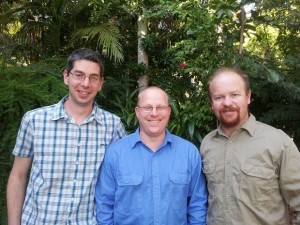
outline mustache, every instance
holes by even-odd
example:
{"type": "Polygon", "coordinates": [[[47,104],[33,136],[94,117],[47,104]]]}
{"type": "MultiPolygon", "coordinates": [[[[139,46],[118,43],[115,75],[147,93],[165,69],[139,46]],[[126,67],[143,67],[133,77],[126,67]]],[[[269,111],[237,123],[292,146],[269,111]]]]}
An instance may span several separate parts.
{"type": "Polygon", "coordinates": [[[222,112],[233,111],[239,111],[239,107],[228,106],[224,106],[221,110],[222,112]]]}

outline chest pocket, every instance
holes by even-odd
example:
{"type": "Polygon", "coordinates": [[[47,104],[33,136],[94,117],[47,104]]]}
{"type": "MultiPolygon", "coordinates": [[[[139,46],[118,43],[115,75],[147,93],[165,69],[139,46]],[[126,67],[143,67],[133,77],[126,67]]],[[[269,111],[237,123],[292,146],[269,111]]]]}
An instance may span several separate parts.
{"type": "Polygon", "coordinates": [[[143,179],[142,175],[121,175],[116,178],[117,182],[117,186],[115,198],[115,207],[120,210],[127,211],[136,211],[141,209],[142,207],[142,183],[143,179]]]}
{"type": "Polygon", "coordinates": [[[258,204],[266,201],[270,201],[274,199],[274,195],[279,195],[278,190],[279,192],[278,176],[273,168],[262,166],[249,164],[245,164],[241,166],[242,174],[241,173],[240,191],[240,196],[243,201],[249,202],[254,204],[258,204]]]}
{"type": "Polygon", "coordinates": [[[209,195],[210,197],[215,195],[216,193],[216,179],[214,173],[216,168],[215,165],[207,164],[203,164],[203,166],[202,170],[206,177],[208,190],[209,191],[209,195]]]}
{"type": "Polygon", "coordinates": [[[169,176],[172,192],[171,191],[172,197],[172,205],[174,209],[186,209],[186,205],[188,196],[188,189],[191,178],[192,177],[186,174],[175,173],[171,173],[169,176]]]}

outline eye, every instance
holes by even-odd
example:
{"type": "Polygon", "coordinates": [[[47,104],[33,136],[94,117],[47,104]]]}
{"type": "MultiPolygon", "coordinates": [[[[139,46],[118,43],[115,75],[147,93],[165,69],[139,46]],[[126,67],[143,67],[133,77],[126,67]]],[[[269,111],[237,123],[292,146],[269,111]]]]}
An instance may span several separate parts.
{"type": "Polygon", "coordinates": [[[90,81],[95,82],[96,82],[101,78],[99,76],[93,75],[95,76],[90,76],[89,80],[90,78],[90,81]]]}
{"type": "Polygon", "coordinates": [[[152,111],[153,107],[151,106],[145,106],[143,107],[145,111],[152,111]]]}
{"type": "Polygon", "coordinates": [[[233,93],[232,95],[233,97],[237,97],[241,95],[237,93],[233,93]]]}
{"type": "Polygon", "coordinates": [[[223,97],[221,96],[214,96],[214,98],[212,98],[216,101],[218,101],[222,100],[223,97]]]}
{"type": "Polygon", "coordinates": [[[85,75],[80,73],[73,73],[75,77],[80,79],[85,77],[85,75]]]}
{"type": "Polygon", "coordinates": [[[157,111],[161,112],[166,110],[168,107],[166,106],[158,106],[156,107],[157,111]]]}

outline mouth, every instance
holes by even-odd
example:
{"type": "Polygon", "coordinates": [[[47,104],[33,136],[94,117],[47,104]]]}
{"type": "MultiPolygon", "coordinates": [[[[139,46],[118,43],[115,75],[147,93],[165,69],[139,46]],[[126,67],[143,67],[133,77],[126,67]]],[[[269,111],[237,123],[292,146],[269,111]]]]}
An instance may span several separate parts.
{"type": "Polygon", "coordinates": [[[222,109],[222,112],[225,113],[231,113],[238,112],[238,109],[236,108],[230,107],[226,107],[222,109]]]}
{"type": "Polygon", "coordinates": [[[82,91],[78,91],[78,93],[82,96],[88,96],[90,94],[88,92],[82,91]]]}
{"type": "Polygon", "coordinates": [[[161,120],[149,120],[147,121],[151,124],[155,124],[154,125],[159,123],[161,120]]]}
{"type": "Polygon", "coordinates": [[[222,110],[223,113],[227,113],[236,112],[238,110],[227,109],[222,110]]]}

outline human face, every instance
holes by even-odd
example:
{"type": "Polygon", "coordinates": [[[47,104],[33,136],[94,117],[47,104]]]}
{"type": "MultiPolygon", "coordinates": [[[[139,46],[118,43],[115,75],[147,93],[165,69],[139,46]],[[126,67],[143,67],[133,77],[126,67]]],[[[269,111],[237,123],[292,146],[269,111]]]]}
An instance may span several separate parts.
{"type": "Polygon", "coordinates": [[[167,107],[163,112],[158,112],[156,108],[149,112],[145,112],[143,109],[138,107],[150,106],[155,107],[160,106],[169,106],[168,100],[168,98],[165,92],[158,88],[148,88],[141,93],[139,97],[138,106],[134,109],[139,122],[140,128],[140,134],[143,139],[157,137],[162,139],[165,135],[165,129],[167,126],[170,116],[171,111],[170,107],[167,107]]]}
{"type": "Polygon", "coordinates": [[[69,97],[68,99],[73,107],[92,107],[94,99],[97,94],[101,89],[103,84],[103,78],[100,78],[99,82],[90,82],[89,77],[95,75],[100,77],[100,68],[98,64],[94,62],[86,60],[79,60],[74,62],[74,66],[70,72],[74,73],[82,73],[87,77],[82,81],[76,80],[72,74],[65,70],[64,73],[64,82],[69,88],[69,97]]]}
{"type": "Polygon", "coordinates": [[[212,81],[210,85],[211,105],[214,112],[218,120],[220,121],[222,130],[226,133],[230,134],[235,130],[239,129],[246,121],[248,118],[248,106],[250,103],[251,91],[246,92],[245,84],[241,77],[233,72],[228,71],[224,71],[215,77],[212,81]]]}

